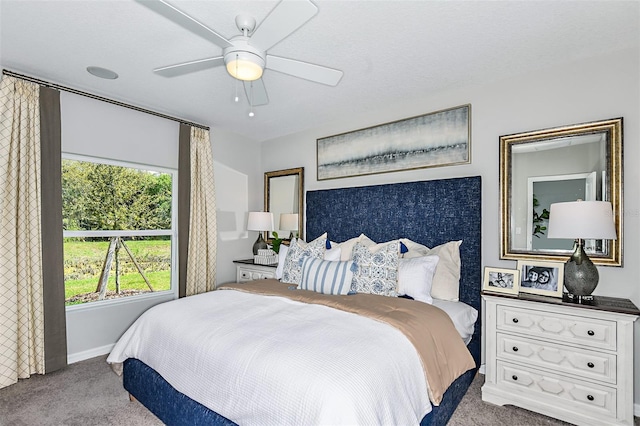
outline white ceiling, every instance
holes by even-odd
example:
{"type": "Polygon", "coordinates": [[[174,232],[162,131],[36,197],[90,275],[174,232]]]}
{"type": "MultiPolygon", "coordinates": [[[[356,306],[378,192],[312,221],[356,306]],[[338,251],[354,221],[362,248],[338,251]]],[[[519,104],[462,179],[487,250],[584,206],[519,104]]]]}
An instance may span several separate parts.
{"type": "MultiPolygon", "coordinates": [[[[0,0],[0,65],[7,69],[195,122],[226,130],[259,141],[305,130],[347,116],[355,111],[375,110],[451,88],[496,80],[620,49],[640,48],[640,2],[632,1],[314,1],[320,12],[300,29],[270,50],[271,54],[315,63],[344,71],[344,77],[336,87],[326,86],[267,70],[263,78],[270,100],[268,105],[255,108],[256,117],[248,118],[249,106],[244,96],[239,104],[234,103],[235,81],[222,67],[172,78],[155,75],[151,70],[160,66],[220,55],[221,49],[131,0],[38,1],[28,0],[0,0]],[[86,72],[86,66],[99,66],[118,72],[118,80],[97,79],[86,72]]],[[[174,5],[227,38],[238,34],[234,21],[237,14],[250,14],[260,23],[278,1],[198,1],[168,0],[174,5]]]]}

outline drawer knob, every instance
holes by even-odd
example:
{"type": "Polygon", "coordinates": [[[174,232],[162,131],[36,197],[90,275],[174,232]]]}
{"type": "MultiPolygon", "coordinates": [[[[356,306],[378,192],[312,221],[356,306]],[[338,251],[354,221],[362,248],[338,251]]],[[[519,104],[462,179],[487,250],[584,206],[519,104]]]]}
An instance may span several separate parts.
{"type": "Polygon", "coordinates": [[[519,322],[518,318],[514,318],[512,319],[513,323],[518,323],[519,322]]]}
{"type": "Polygon", "coordinates": [[[515,352],[519,352],[517,351],[519,350],[517,346],[515,346],[511,349],[515,352]]]}
{"type": "Polygon", "coordinates": [[[590,336],[594,336],[595,334],[596,333],[592,330],[588,330],[587,334],[590,336]]]}
{"type": "Polygon", "coordinates": [[[593,401],[594,400],[594,396],[592,395],[587,395],[587,399],[590,401],[593,401]]]}
{"type": "Polygon", "coordinates": [[[589,368],[594,368],[594,363],[590,362],[588,362],[587,365],[589,368]]]}
{"type": "Polygon", "coordinates": [[[519,380],[518,379],[517,375],[512,375],[512,379],[515,381],[519,380]]]}

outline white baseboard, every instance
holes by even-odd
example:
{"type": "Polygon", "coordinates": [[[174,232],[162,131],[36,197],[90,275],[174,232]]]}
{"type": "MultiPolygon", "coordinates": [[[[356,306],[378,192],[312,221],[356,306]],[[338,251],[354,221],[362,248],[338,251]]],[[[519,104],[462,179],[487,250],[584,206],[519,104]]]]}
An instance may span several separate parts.
{"type": "Polygon", "coordinates": [[[634,416],[639,417],[640,417],[640,404],[636,403],[634,405],[634,416]]]}
{"type": "Polygon", "coordinates": [[[116,344],[110,344],[101,347],[93,348],[92,349],[67,355],[67,360],[68,364],[72,364],[81,361],[95,357],[105,355],[109,353],[116,344]]]}
{"type": "Polygon", "coordinates": [[[481,366],[480,366],[478,371],[479,373],[484,375],[485,373],[486,375],[486,364],[481,364],[481,366]]]}

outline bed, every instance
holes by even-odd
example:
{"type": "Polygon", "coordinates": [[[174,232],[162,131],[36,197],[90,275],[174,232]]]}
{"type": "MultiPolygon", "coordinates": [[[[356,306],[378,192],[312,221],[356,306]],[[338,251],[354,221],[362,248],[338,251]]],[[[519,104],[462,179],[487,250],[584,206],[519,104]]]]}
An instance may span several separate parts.
{"type": "MultiPolygon", "coordinates": [[[[461,263],[459,296],[461,301],[480,311],[481,268],[481,177],[462,178],[313,191],[307,191],[306,198],[307,241],[314,240],[326,231],[333,241],[345,241],[363,233],[375,241],[388,241],[403,237],[432,248],[449,241],[462,240],[460,251],[461,263]]],[[[235,423],[204,405],[178,391],[154,369],[139,359],[129,358],[122,363],[124,388],[164,422],[171,425],[192,425],[197,424],[230,425],[235,423]]],[[[476,374],[480,361],[480,323],[478,319],[467,347],[474,360],[473,367],[457,378],[444,392],[438,405],[434,405],[421,421],[420,425],[445,425],[476,374]]],[[[239,292],[224,290],[232,303],[248,303],[239,292]]],[[[271,364],[275,368],[288,368],[286,358],[281,365],[271,364]]],[[[252,403],[239,398],[237,404],[252,403]]],[[[171,356],[158,349],[159,356],[171,356]]],[[[272,419],[265,418],[263,423],[273,423],[272,419]]],[[[261,423],[255,417],[249,423],[261,423]]],[[[225,392],[217,389],[221,395],[225,392]]],[[[395,423],[387,419],[386,423],[395,423]]],[[[280,307],[273,307],[279,312],[280,307]]]]}

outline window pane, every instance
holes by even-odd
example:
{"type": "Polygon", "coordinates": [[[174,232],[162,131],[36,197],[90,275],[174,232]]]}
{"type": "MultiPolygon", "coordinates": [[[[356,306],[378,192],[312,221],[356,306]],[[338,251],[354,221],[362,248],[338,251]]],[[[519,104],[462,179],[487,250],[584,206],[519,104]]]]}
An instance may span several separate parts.
{"type": "Polygon", "coordinates": [[[136,168],[65,159],[62,163],[63,221],[64,230],[146,230],[171,229],[171,199],[172,178],[170,174],[136,168]]]}
{"type": "Polygon", "coordinates": [[[65,297],[67,305],[131,296],[152,292],[171,290],[172,258],[172,174],[131,167],[102,164],[95,162],[63,159],[62,175],[65,279],[65,297]],[[153,231],[154,236],[149,236],[149,231],[153,231]],[[109,279],[102,279],[103,275],[109,279]]]}
{"type": "Polygon", "coordinates": [[[111,238],[64,238],[65,268],[65,294],[66,304],[70,305],[101,300],[100,286],[103,269],[111,246],[113,251],[110,256],[109,271],[106,289],[103,293],[104,299],[110,299],[148,293],[152,291],[165,291],[171,289],[171,242],[169,237],[139,237],[134,239],[115,237],[111,238]]]}

